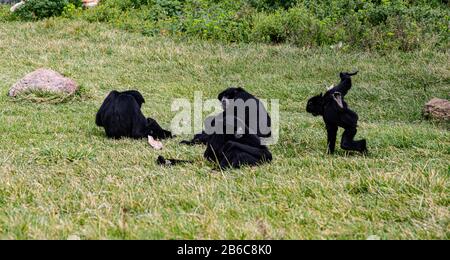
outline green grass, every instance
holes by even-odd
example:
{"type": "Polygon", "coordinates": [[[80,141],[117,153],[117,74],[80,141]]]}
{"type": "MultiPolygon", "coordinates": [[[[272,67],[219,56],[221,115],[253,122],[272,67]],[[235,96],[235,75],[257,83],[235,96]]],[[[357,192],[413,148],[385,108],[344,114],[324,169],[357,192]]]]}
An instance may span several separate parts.
{"type": "Polygon", "coordinates": [[[243,45],[225,45],[203,42],[179,42],[164,38],[151,38],[115,30],[107,26],[76,21],[50,20],[36,23],[1,23],[0,35],[0,239],[65,239],[73,235],[88,239],[363,239],[373,235],[386,239],[450,239],[450,136],[448,124],[438,124],[421,120],[421,107],[432,97],[450,98],[450,53],[426,50],[409,53],[394,52],[387,54],[361,52],[336,52],[330,49],[300,49],[288,46],[243,45]],[[155,160],[159,154],[142,141],[125,140],[115,141],[106,139],[102,130],[95,126],[95,113],[109,90],[139,89],[148,100],[143,109],[145,114],[155,118],[168,128],[174,114],[169,109],[174,98],[188,97],[193,99],[193,91],[204,91],[204,98],[213,98],[228,85],[243,85],[259,97],[281,99],[281,142],[271,147],[275,160],[271,165],[224,172],[213,172],[212,165],[202,160],[203,147],[192,148],[178,145],[182,137],[165,142],[164,156],[195,160],[194,164],[167,169],[156,166],[155,160]],[[304,109],[307,98],[324,90],[324,86],[336,82],[339,71],[355,69],[362,71],[346,101],[361,115],[358,137],[368,137],[370,156],[348,155],[341,151],[335,156],[326,155],[325,131],[321,120],[308,115],[304,109]],[[25,100],[15,101],[5,96],[10,86],[27,73],[41,67],[52,68],[76,80],[83,88],[81,96],[59,104],[38,103],[25,100]]]}

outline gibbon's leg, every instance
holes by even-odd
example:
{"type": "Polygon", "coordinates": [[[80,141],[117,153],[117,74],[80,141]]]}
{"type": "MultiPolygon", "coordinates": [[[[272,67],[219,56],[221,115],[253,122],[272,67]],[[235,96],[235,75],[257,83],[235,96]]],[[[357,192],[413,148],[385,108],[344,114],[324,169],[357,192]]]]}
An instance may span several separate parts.
{"type": "Polygon", "coordinates": [[[338,126],[329,124],[326,126],[327,130],[327,134],[328,152],[330,154],[334,154],[335,152],[336,140],[337,136],[338,126]]]}
{"type": "Polygon", "coordinates": [[[270,153],[263,148],[254,147],[243,144],[231,141],[224,146],[223,153],[224,157],[220,163],[220,168],[227,168],[231,167],[235,168],[239,168],[244,165],[254,166],[265,162],[271,161],[272,157],[270,153]]]}
{"type": "Polygon", "coordinates": [[[357,130],[356,128],[346,128],[344,132],[342,137],[341,146],[342,149],[350,151],[354,151],[363,152],[361,153],[367,152],[367,147],[366,140],[355,141],[354,138],[356,136],[357,130]]]}

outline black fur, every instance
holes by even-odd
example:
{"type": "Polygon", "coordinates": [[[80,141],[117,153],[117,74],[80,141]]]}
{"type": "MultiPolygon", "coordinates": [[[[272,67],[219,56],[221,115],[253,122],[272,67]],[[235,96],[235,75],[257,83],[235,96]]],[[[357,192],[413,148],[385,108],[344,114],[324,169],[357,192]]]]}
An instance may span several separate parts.
{"type": "MultiPolygon", "coordinates": [[[[214,134],[209,136],[207,143],[207,148],[203,156],[209,161],[217,163],[219,167],[223,169],[232,168],[239,168],[242,166],[254,166],[273,161],[272,155],[267,147],[261,144],[261,140],[260,137],[254,134],[249,134],[247,129],[243,131],[237,130],[236,129],[234,134],[214,134]]],[[[223,127],[226,128],[227,121],[225,120],[221,122],[220,119],[216,119],[216,124],[223,124],[223,127]]],[[[232,126],[236,127],[236,122],[240,119],[235,119],[232,126]]]]}
{"type": "Polygon", "coordinates": [[[249,134],[255,134],[262,138],[267,138],[271,137],[271,119],[265,107],[261,101],[257,98],[242,88],[240,87],[238,88],[229,88],[218,95],[218,100],[221,101],[223,107],[225,112],[228,110],[231,113],[234,109],[234,117],[240,117],[237,113],[237,109],[235,107],[231,107],[227,106],[227,100],[231,100],[235,101],[240,100],[246,102],[250,100],[256,102],[257,106],[257,116],[256,118],[250,115],[249,107],[245,109],[245,120],[242,118],[239,119],[246,121],[245,122],[246,127],[249,128],[249,134]],[[265,125],[261,126],[260,123],[263,118],[265,125]],[[256,126],[256,129],[251,129],[252,126],[256,126]]]}
{"type": "Polygon", "coordinates": [[[203,131],[202,133],[196,134],[192,140],[188,141],[189,140],[184,140],[180,142],[180,144],[189,145],[206,145],[208,141],[209,135],[207,134],[203,131]]]}
{"type": "MultiPolygon", "coordinates": [[[[224,118],[232,116],[245,122],[246,134],[255,134],[259,137],[264,138],[271,138],[271,119],[263,103],[257,98],[242,88],[238,88],[229,88],[218,95],[218,100],[221,101],[224,111],[222,115],[224,118]],[[247,106],[245,109],[245,119],[238,116],[238,108],[227,104],[228,100],[246,102],[250,100],[256,102],[257,108],[256,117],[250,115],[250,110],[247,106]],[[264,118],[264,122],[260,121],[264,118]],[[257,129],[253,129],[255,125],[257,129]]],[[[202,133],[196,134],[191,141],[183,141],[180,143],[190,145],[207,144],[209,137],[207,133],[204,130],[202,133]]],[[[215,125],[215,117],[212,117],[205,120],[205,125],[215,125]]]]}
{"type": "Polygon", "coordinates": [[[146,119],[141,111],[141,107],[145,100],[141,94],[137,91],[126,91],[124,92],[112,91],[107,97],[100,108],[96,116],[96,125],[105,129],[106,134],[109,138],[118,139],[125,137],[137,139],[144,138],[151,136],[157,139],[163,139],[172,137],[171,132],[164,130],[160,126],[155,120],[150,118],[146,119]]]}
{"type": "Polygon", "coordinates": [[[271,137],[271,119],[266,109],[261,101],[246,91],[242,88],[229,88],[218,95],[218,99],[222,102],[224,112],[214,117],[210,117],[205,120],[206,130],[199,134],[195,135],[191,141],[183,141],[182,144],[194,145],[197,144],[205,144],[208,146],[203,156],[208,160],[214,162],[222,169],[233,168],[239,168],[242,166],[253,166],[272,161],[272,155],[267,147],[261,144],[261,138],[266,138],[271,137]],[[243,106],[246,101],[255,102],[257,115],[251,115],[249,107],[245,107],[245,111],[241,106],[240,111],[243,115],[238,114],[239,101],[243,106]],[[207,128],[210,127],[216,130],[216,126],[222,126],[222,132],[218,133],[207,128]],[[227,128],[232,129],[231,133],[227,132],[227,128]]]}
{"type": "MultiPolygon", "coordinates": [[[[267,147],[261,144],[261,139],[257,135],[245,133],[241,134],[241,131],[236,131],[235,134],[221,134],[203,135],[202,138],[206,138],[207,147],[204,156],[207,160],[216,163],[220,169],[239,168],[243,166],[255,166],[273,161],[272,155],[267,147]]],[[[168,166],[175,165],[180,163],[185,163],[186,161],[171,159],[166,160],[165,158],[159,157],[157,161],[158,164],[168,166]]],[[[214,121],[218,124],[223,124],[223,127],[226,128],[226,121],[219,117],[214,121]]],[[[237,125],[233,124],[234,128],[237,125]]]]}
{"type": "Polygon", "coordinates": [[[345,129],[342,137],[341,146],[342,149],[350,151],[357,151],[363,153],[367,153],[367,145],[366,140],[355,141],[354,138],[356,136],[357,130],[358,114],[348,108],[348,104],[343,100],[352,86],[352,81],[351,77],[357,74],[358,72],[354,73],[341,73],[340,75],[341,81],[339,85],[326,92],[325,95],[321,94],[310,99],[307,105],[307,111],[315,116],[322,116],[326,126],[328,138],[328,152],[333,155],[335,151],[335,146],[338,128],[340,127],[345,129]]]}

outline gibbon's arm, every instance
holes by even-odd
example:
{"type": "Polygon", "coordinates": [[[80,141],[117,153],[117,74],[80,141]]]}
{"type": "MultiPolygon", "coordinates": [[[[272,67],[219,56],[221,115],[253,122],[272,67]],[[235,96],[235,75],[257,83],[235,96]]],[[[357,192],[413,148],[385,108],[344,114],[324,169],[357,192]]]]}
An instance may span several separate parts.
{"type": "Polygon", "coordinates": [[[167,159],[162,156],[159,156],[157,160],[157,164],[163,166],[173,166],[181,164],[192,164],[193,162],[194,161],[189,161],[173,159],[167,159]]]}

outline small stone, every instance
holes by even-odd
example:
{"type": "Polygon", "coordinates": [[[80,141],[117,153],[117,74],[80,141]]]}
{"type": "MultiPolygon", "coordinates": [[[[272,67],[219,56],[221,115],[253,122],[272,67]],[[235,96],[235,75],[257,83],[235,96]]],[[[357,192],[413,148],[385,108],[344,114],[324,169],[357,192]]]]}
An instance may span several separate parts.
{"type": "Polygon", "coordinates": [[[13,85],[9,92],[9,96],[14,97],[22,93],[30,91],[34,91],[38,90],[43,91],[53,92],[71,95],[75,93],[79,88],[75,81],[65,77],[58,73],[52,70],[46,69],[39,69],[27,75],[17,83],[13,85]]]}

